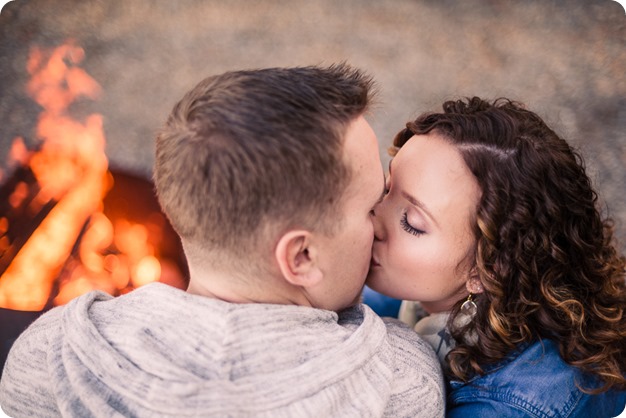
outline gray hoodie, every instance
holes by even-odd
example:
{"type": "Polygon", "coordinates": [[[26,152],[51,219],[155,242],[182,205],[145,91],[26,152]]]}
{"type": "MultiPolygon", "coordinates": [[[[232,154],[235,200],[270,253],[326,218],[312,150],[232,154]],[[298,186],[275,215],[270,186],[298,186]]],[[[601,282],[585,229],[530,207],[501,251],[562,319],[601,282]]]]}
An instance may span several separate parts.
{"type": "Polygon", "coordinates": [[[117,298],[98,292],[91,292],[49,312],[33,323],[16,341],[8,357],[0,384],[0,406],[10,416],[132,417],[197,416],[313,417],[444,416],[444,386],[439,364],[431,348],[407,327],[393,320],[383,321],[366,306],[360,305],[340,313],[290,305],[252,304],[234,304],[190,294],[160,283],[154,283],[117,298]]]}

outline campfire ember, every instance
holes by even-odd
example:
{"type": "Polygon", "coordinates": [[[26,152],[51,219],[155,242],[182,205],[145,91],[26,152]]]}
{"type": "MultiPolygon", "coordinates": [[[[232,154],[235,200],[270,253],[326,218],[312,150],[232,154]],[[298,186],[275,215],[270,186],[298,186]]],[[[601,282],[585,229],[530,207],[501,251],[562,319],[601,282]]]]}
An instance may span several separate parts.
{"type": "Polygon", "coordinates": [[[12,173],[0,186],[0,308],[25,311],[41,311],[60,304],[95,288],[117,296],[149,282],[160,280],[178,287],[185,287],[186,268],[178,240],[159,208],[150,182],[122,173],[109,171],[106,154],[102,115],[92,113],[81,122],[72,118],[67,108],[77,99],[97,99],[101,92],[99,84],[77,65],[84,59],[84,51],[72,42],[50,51],[34,48],[26,65],[31,78],[26,90],[42,108],[36,129],[37,147],[29,149],[22,138],[16,138],[9,154],[8,170],[12,173]]]}

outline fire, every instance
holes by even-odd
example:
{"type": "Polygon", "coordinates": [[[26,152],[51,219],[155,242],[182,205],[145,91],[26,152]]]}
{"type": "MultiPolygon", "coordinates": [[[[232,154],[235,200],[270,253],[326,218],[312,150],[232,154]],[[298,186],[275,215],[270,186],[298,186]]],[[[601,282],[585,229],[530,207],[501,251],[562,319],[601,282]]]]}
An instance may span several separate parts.
{"type": "MultiPolygon", "coordinates": [[[[71,119],[67,107],[78,98],[97,99],[101,92],[100,86],[82,69],[77,66],[84,58],[84,51],[79,47],[69,43],[48,52],[35,47],[31,52],[27,65],[31,78],[26,90],[43,109],[39,118],[36,132],[42,146],[36,151],[29,151],[21,138],[16,138],[10,153],[13,164],[28,165],[35,178],[38,189],[33,197],[26,183],[17,184],[9,198],[10,207],[19,208],[28,201],[28,213],[37,214],[47,205],[52,207],[12,260],[0,278],[0,306],[8,309],[38,311],[49,305],[54,286],[59,286],[58,293],[53,301],[54,305],[64,304],[76,296],[94,289],[99,289],[114,295],[161,278],[161,266],[153,247],[148,241],[147,226],[119,219],[114,225],[103,213],[103,199],[113,184],[105,152],[105,141],[102,115],[90,114],[83,122],[71,119]]],[[[8,229],[6,217],[1,217],[0,228],[8,229]]],[[[6,243],[0,241],[0,246],[6,249],[6,243]]]]}

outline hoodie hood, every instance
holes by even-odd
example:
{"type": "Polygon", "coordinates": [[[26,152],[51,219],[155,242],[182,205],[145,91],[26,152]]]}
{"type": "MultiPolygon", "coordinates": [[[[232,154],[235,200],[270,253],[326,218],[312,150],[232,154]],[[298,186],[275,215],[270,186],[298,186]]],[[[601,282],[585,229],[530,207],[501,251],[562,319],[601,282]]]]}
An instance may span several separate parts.
{"type": "Polygon", "coordinates": [[[105,409],[112,405],[121,413],[144,409],[170,415],[205,415],[237,410],[244,412],[249,405],[250,412],[275,409],[318,393],[321,388],[333,385],[351,375],[369,361],[383,342],[386,333],[384,324],[366,307],[358,307],[342,315],[342,324],[338,327],[339,315],[334,312],[296,306],[253,304],[233,304],[192,294],[155,282],[116,299],[100,292],[92,292],[74,300],[61,311],[61,331],[51,346],[48,358],[60,402],[73,409],[82,404],[97,405],[105,409]]]}

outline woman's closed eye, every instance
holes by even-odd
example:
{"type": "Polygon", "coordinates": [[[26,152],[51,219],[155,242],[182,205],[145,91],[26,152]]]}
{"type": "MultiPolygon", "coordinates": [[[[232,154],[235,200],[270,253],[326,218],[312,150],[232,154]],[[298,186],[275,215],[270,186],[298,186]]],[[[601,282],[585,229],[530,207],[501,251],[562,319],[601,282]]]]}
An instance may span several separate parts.
{"type": "Polygon", "coordinates": [[[422,230],[414,227],[409,223],[408,218],[407,212],[404,212],[400,222],[403,229],[407,232],[413,235],[418,236],[419,236],[425,233],[426,232],[422,230]]]}

